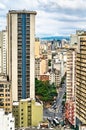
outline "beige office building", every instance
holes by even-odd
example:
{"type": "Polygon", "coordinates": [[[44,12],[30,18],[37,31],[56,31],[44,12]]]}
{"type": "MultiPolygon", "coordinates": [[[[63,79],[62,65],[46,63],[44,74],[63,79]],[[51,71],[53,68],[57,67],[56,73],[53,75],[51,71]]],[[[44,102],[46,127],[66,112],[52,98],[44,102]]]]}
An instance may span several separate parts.
{"type": "Polygon", "coordinates": [[[12,82],[12,93],[13,101],[17,101],[21,99],[25,99],[29,97],[32,98],[36,97],[35,96],[35,81],[34,83],[35,75],[35,61],[34,56],[35,46],[35,18],[36,12],[34,11],[18,10],[20,11],[12,10],[8,12],[7,18],[8,24],[7,22],[8,39],[8,43],[7,66],[7,73],[9,77],[9,81],[10,79],[12,82]]]}
{"type": "Polygon", "coordinates": [[[35,58],[39,58],[40,56],[40,42],[39,38],[35,38],[35,58]]]}
{"type": "Polygon", "coordinates": [[[37,58],[35,60],[35,78],[40,79],[40,75],[41,75],[45,74],[48,70],[48,60],[47,59],[37,58]]]}
{"type": "Polygon", "coordinates": [[[40,62],[40,75],[41,75],[47,72],[48,70],[48,60],[46,59],[41,59],[40,62]]]}

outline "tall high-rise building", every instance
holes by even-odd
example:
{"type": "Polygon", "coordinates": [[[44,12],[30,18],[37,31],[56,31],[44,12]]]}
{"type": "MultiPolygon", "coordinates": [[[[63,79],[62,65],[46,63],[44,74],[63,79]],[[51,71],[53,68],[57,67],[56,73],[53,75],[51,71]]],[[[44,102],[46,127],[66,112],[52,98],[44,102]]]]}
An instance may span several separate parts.
{"type": "Polygon", "coordinates": [[[7,32],[8,31],[4,30],[0,32],[0,73],[5,74],[6,76],[7,71],[7,67],[6,69],[7,63],[7,56],[6,58],[7,54],[7,32]]]}
{"type": "Polygon", "coordinates": [[[0,74],[2,71],[2,66],[1,62],[2,58],[1,57],[2,57],[1,52],[2,48],[1,50],[2,40],[2,32],[0,31],[0,74]]]}
{"type": "Polygon", "coordinates": [[[75,103],[75,67],[76,53],[75,49],[71,48],[67,51],[67,69],[66,73],[67,71],[66,82],[66,100],[65,113],[65,117],[72,125],[76,125],[76,120],[75,113],[76,111],[75,106],[76,108],[75,103]]]}
{"type": "Polygon", "coordinates": [[[78,42],[79,46],[79,49],[77,54],[76,65],[76,115],[79,120],[84,124],[86,124],[86,33],[85,33],[81,35],[80,35],[78,39],[79,39],[79,44],[78,42]]]}
{"type": "Polygon", "coordinates": [[[30,98],[34,98],[35,96],[35,91],[34,87],[35,83],[34,81],[35,77],[34,69],[35,69],[34,49],[35,39],[35,18],[36,12],[34,11],[30,11],[22,10],[18,11],[14,10],[12,10],[8,12],[7,18],[8,24],[7,23],[8,39],[8,45],[7,64],[7,74],[10,81],[11,79],[12,83],[12,95],[13,101],[17,101],[21,99],[25,99],[29,97],[30,98]]]}
{"type": "Polygon", "coordinates": [[[1,72],[1,45],[0,47],[0,74],[1,72]]]}

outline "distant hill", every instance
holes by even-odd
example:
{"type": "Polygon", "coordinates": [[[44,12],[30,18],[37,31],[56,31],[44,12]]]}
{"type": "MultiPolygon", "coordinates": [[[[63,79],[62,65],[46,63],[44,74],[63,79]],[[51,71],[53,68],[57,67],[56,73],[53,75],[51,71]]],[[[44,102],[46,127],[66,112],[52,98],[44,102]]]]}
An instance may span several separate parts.
{"type": "Polygon", "coordinates": [[[44,40],[50,41],[54,40],[58,41],[56,40],[61,40],[65,39],[69,41],[70,39],[70,37],[68,36],[52,36],[48,37],[43,37],[39,39],[44,40]]]}

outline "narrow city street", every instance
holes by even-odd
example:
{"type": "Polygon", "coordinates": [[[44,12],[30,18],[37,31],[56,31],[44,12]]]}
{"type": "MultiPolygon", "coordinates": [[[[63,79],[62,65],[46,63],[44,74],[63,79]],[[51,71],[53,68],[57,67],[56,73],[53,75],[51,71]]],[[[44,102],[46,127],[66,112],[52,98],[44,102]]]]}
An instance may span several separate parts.
{"type": "Polygon", "coordinates": [[[48,119],[47,118],[55,119],[53,118],[58,118],[59,120],[63,118],[62,109],[62,102],[63,96],[65,92],[66,86],[65,88],[65,83],[64,85],[63,83],[62,88],[59,89],[59,91],[58,95],[56,99],[56,101],[54,101],[53,105],[49,108],[44,108],[44,118],[48,119]]]}

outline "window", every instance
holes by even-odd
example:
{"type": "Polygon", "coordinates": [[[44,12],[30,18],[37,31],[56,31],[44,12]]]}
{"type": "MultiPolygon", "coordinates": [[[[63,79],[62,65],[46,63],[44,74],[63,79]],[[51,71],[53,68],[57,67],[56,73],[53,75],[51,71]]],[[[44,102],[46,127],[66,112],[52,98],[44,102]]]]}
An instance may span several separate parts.
{"type": "Polygon", "coordinates": [[[23,109],[20,110],[23,111],[23,109]]]}

